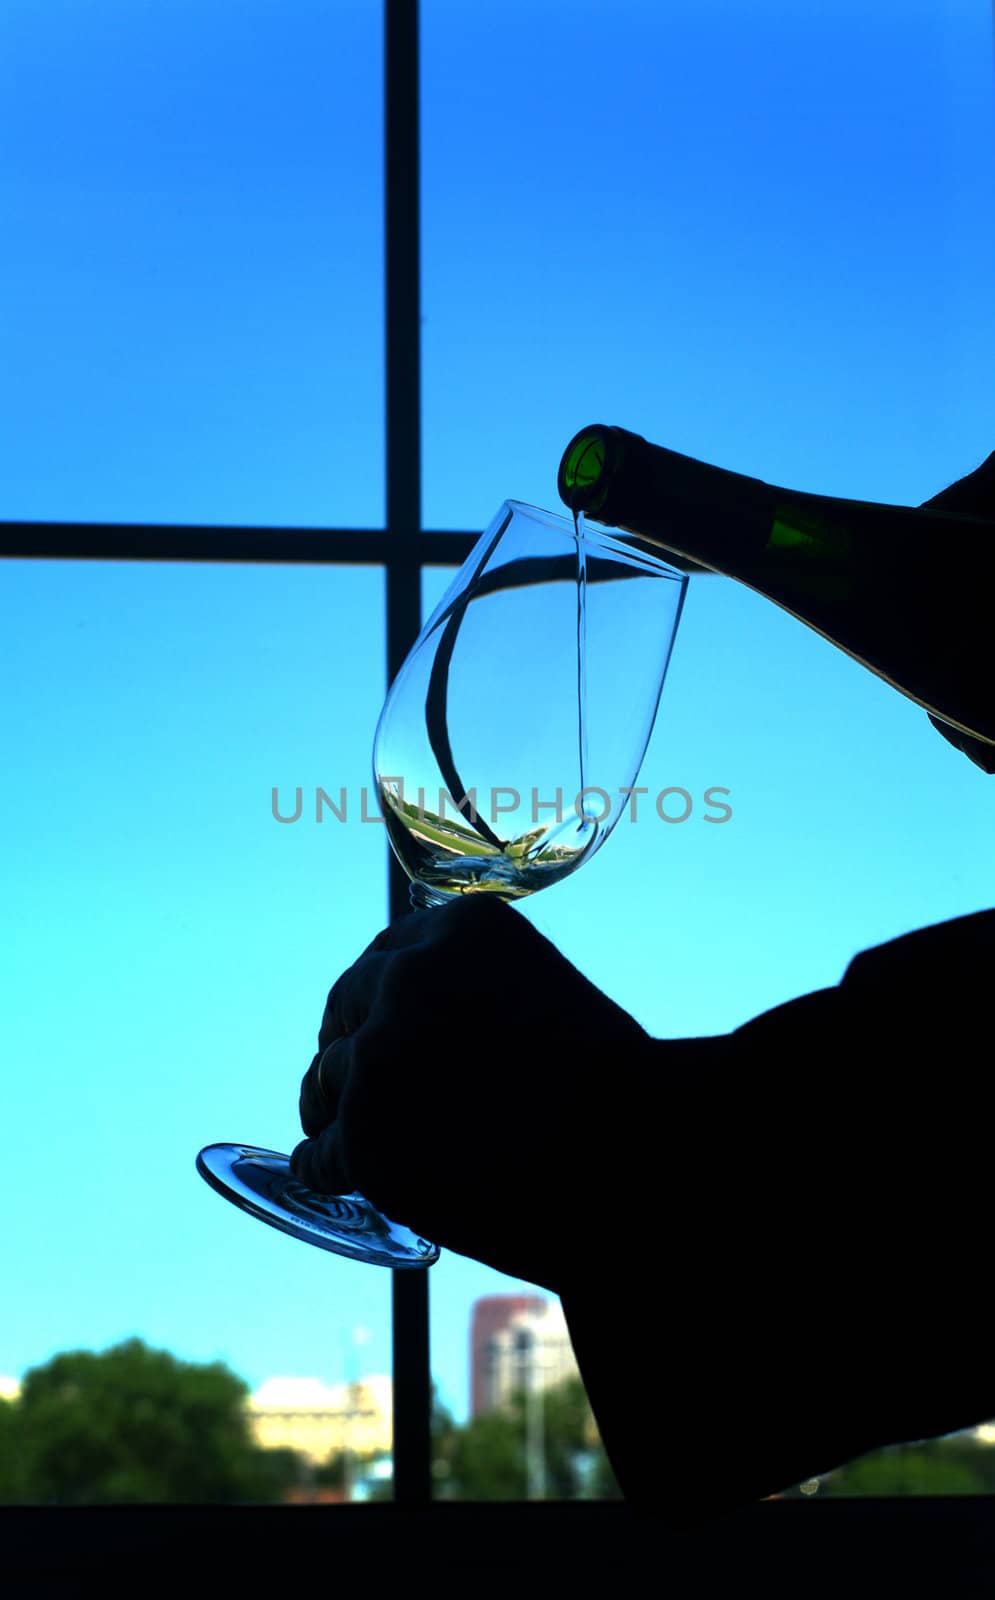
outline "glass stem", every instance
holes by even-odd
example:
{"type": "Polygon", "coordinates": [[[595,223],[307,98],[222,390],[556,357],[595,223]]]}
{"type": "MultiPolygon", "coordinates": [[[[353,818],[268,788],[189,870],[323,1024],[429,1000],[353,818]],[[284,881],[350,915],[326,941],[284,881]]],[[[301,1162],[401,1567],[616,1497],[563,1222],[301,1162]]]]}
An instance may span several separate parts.
{"type": "Polygon", "coordinates": [[[445,904],[452,897],[444,895],[420,882],[412,880],[409,891],[411,904],[414,909],[427,909],[445,904]]]}

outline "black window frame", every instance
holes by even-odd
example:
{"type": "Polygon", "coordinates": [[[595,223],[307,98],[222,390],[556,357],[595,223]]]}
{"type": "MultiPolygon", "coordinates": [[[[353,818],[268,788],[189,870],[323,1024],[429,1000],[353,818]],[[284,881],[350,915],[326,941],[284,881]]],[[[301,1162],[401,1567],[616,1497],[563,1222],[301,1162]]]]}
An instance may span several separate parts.
{"type": "MultiPolygon", "coordinates": [[[[459,565],[478,538],[471,532],[423,530],[421,522],[420,180],[419,115],[419,21],[417,0],[383,0],[386,427],[385,431],[386,527],[378,529],[112,524],[20,521],[0,523],[0,558],[203,563],[376,566],[385,574],[386,680],[393,681],[421,627],[421,574],[424,566],[459,565]]],[[[427,1273],[393,1272],[392,1281],[393,1471],[395,1503],[413,1507],[431,1502],[430,1418],[431,1394],[427,1273]]],[[[409,908],[407,878],[389,855],[389,914],[392,919],[409,908]]]]}

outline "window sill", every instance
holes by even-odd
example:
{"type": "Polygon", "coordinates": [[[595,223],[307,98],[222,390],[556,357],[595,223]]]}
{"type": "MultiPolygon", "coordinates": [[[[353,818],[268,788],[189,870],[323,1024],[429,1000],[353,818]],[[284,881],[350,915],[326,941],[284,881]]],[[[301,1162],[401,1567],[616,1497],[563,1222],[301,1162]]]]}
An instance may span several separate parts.
{"type": "Polygon", "coordinates": [[[324,1584],[338,1586],[343,1576],[385,1586],[410,1584],[420,1567],[439,1592],[480,1592],[480,1583],[493,1573],[499,1579],[589,1580],[592,1573],[624,1578],[630,1571],[638,1594],[657,1583],[681,1583],[680,1594],[733,1595],[752,1577],[762,1582],[765,1599],[773,1594],[907,1595],[927,1591],[949,1598],[995,1590],[995,1505],[986,1497],[762,1503],[692,1533],[677,1534],[617,1503],[520,1505],[438,1504],[420,1511],[389,1506],[271,1507],[2,1508],[0,1520],[5,1595],[42,1592],[89,1593],[91,1583],[104,1596],[141,1592],[147,1578],[203,1591],[217,1580],[233,1600],[271,1585],[307,1593],[307,1574],[320,1573],[324,1584]]]}

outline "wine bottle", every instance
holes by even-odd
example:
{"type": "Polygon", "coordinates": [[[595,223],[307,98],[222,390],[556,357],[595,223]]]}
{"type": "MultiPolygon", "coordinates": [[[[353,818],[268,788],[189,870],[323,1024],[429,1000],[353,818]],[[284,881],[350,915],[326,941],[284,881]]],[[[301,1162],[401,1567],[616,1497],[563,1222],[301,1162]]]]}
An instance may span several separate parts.
{"type": "Polygon", "coordinates": [[[939,731],[989,773],[995,766],[995,453],[974,472],[919,507],[857,501],[789,489],[710,465],[657,445],[621,428],[595,424],[578,433],[564,451],[558,474],[558,492],[567,506],[667,551],[676,567],[729,575],[767,597],[926,709],[939,731]]]}

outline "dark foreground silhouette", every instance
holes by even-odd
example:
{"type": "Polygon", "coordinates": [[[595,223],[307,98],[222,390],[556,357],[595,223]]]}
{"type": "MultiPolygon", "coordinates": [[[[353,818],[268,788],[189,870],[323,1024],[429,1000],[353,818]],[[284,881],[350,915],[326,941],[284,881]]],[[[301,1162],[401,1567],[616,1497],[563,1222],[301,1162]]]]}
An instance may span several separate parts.
{"type": "MultiPolygon", "coordinates": [[[[299,1178],[324,1192],[358,1189],[376,1205],[444,1246],[560,1293],[600,1432],[626,1497],[684,1527],[800,1483],[884,1445],[943,1435],[995,1417],[995,1363],[982,1297],[988,1258],[987,1079],[991,1061],[990,981],[995,968],[995,910],[917,931],[854,959],[839,985],[789,1002],[725,1037],[654,1041],[512,909],[483,895],[408,915],[383,932],[332,988],[299,1105],[306,1139],[292,1157],[299,1178]],[[630,1285],[625,1317],[602,1287],[607,1268],[630,1285]]],[[[995,457],[932,502],[989,516],[995,511],[995,457]]]]}

